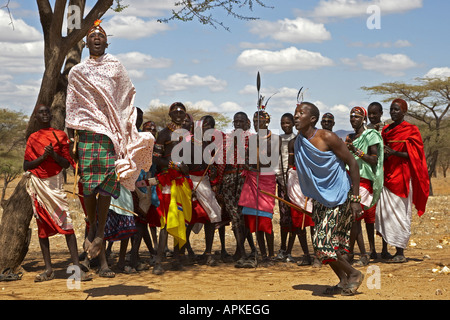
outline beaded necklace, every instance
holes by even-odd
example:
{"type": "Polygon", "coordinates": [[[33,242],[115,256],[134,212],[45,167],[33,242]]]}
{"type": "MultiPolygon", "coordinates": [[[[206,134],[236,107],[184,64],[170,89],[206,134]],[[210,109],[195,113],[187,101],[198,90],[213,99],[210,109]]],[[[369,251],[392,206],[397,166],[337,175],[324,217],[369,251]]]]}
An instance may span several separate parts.
{"type": "Polygon", "coordinates": [[[173,122],[170,122],[167,126],[167,128],[173,132],[178,129],[181,129],[182,127],[182,125],[178,125],[173,122]]]}
{"type": "Polygon", "coordinates": [[[314,137],[318,130],[317,127],[315,131],[313,134],[310,138],[306,139],[309,141],[314,137]]]}

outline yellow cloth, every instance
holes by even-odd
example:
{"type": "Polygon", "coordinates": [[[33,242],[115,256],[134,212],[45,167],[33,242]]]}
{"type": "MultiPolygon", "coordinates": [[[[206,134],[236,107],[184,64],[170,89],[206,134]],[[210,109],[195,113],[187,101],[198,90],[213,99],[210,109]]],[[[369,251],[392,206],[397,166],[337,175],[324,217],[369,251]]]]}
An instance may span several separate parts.
{"type": "Polygon", "coordinates": [[[181,185],[177,185],[176,181],[172,181],[172,183],[170,191],[171,195],[168,213],[166,217],[161,217],[161,228],[166,227],[168,233],[174,237],[174,245],[178,245],[180,249],[186,242],[186,222],[190,222],[192,217],[191,188],[189,182],[185,179],[181,185]]]}

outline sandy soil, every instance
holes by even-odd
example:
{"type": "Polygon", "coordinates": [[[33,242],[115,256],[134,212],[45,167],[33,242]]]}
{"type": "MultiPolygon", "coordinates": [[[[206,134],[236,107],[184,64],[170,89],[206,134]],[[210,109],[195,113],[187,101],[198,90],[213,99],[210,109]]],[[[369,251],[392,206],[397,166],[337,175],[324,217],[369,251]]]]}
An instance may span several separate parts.
{"type": "MultiPolygon", "coordinates": [[[[299,300],[450,300],[450,274],[444,272],[450,265],[450,244],[449,181],[441,178],[433,182],[436,196],[429,199],[426,213],[420,219],[414,211],[410,245],[406,251],[407,262],[402,264],[392,264],[380,259],[372,260],[369,266],[358,268],[366,275],[357,295],[350,298],[339,295],[329,296],[322,294],[326,288],[337,283],[337,279],[329,266],[318,268],[299,266],[295,263],[278,262],[270,266],[259,266],[254,269],[236,269],[233,263],[221,263],[213,267],[197,264],[187,266],[181,271],[167,271],[164,275],[158,276],[152,274],[151,269],[135,274],[117,273],[114,279],[101,278],[92,269],[94,280],[81,283],[80,288],[73,288],[75,284],[68,278],[72,275],[66,271],[71,262],[63,236],[54,236],[50,240],[56,279],[41,283],[34,283],[34,276],[43,271],[44,267],[38,242],[36,225],[33,218],[31,226],[33,233],[29,251],[22,265],[23,276],[20,281],[0,282],[0,300],[132,300],[274,300],[278,301],[299,300]]],[[[72,200],[71,205],[80,249],[84,228],[83,215],[77,200],[72,200]]],[[[198,234],[193,234],[191,238],[193,248],[197,254],[201,254],[204,247],[203,231],[198,234]]],[[[230,227],[227,227],[227,249],[229,253],[234,253],[234,240],[230,227]]],[[[116,266],[119,243],[113,245],[113,256],[110,260],[111,267],[117,272],[116,266]]],[[[278,215],[274,217],[275,249],[279,249],[278,215]]],[[[292,255],[297,259],[301,258],[303,253],[297,240],[292,255]]],[[[148,262],[150,257],[148,251],[142,246],[140,253],[143,260],[148,262]]],[[[218,234],[216,232],[214,250],[219,250],[218,234]]],[[[377,237],[377,250],[381,252],[381,238],[377,237]]],[[[70,181],[66,187],[70,190],[72,185],[70,181]]],[[[165,262],[167,267],[171,262],[170,258],[165,262]]]]}

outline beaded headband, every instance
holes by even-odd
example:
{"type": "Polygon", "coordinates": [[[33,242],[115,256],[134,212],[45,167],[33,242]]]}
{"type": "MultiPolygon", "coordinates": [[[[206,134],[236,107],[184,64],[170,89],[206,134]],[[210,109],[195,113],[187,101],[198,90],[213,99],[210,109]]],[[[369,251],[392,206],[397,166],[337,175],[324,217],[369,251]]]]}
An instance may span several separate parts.
{"type": "Polygon", "coordinates": [[[89,30],[87,34],[87,36],[88,36],[93,33],[96,32],[102,33],[103,35],[107,36],[105,31],[100,25],[100,23],[103,21],[98,19],[94,22],[94,24],[89,30]]]}
{"type": "Polygon", "coordinates": [[[365,108],[357,106],[357,107],[352,108],[351,112],[350,113],[351,115],[355,115],[357,114],[361,116],[365,119],[367,119],[367,112],[365,108]]]}

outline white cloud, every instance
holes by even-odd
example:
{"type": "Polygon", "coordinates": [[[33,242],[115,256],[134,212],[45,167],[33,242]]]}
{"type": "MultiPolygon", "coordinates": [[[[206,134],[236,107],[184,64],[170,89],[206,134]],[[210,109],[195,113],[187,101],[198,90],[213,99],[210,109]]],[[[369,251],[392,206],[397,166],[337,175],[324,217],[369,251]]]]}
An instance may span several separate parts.
{"type": "Polygon", "coordinates": [[[26,24],[22,19],[15,19],[12,16],[12,23],[9,15],[4,9],[0,9],[0,42],[19,43],[26,42],[30,42],[42,40],[43,42],[43,35],[35,28],[26,24]]]}
{"type": "Polygon", "coordinates": [[[208,100],[199,100],[201,101],[193,102],[188,101],[184,103],[188,110],[189,110],[190,107],[202,110],[206,112],[211,111],[209,112],[216,111],[217,109],[212,101],[208,100]]]}
{"type": "Polygon", "coordinates": [[[145,69],[155,69],[168,68],[172,66],[172,60],[167,58],[155,58],[150,55],[135,51],[121,54],[117,54],[116,56],[126,68],[129,74],[132,79],[140,79],[145,78],[145,69]]]}
{"type": "Polygon", "coordinates": [[[342,18],[348,18],[360,16],[368,16],[367,10],[369,6],[374,5],[378,6],[381,10],[381,14],[387,14],[400,13],[419,8],[421,8],[423,0],[372,0],[368,1],[364,0],[321,0],[318,5],[310,15],[317,18],[327,18],[331,17],[342,18]]]}
{"type": "Polygon", "coordinates": [[[445,78],[450,77],[450,67],[437,67],[431,69],[426,73],[424,77],[427,78],[438,78],[442,79],[445,78]]]}
{"type": "Polygon", "coordinates": [[[398,48],[410,47],[413,45],[407,40],[398,40],[394,42],[387,41],[385,42],[378,42],[365,44],[362,42],[353,42],[348,45],[351,47],[358,47],[379,48],[393,48],[391,47],[398,48]]]}
{"type": "MultiPolygon", "coordinates": [[[[317,100],[318,101],[312,101],[318,108],[320,112],[320,120],[324,114],[328,112],[332,113],[334,115],[336,124],[334,129],[336,130],[344,128],[351,128],[349,121],[349,117],[351,109],[354,105],[350,106],[343,104],[335,104],[330,106],[325,103],[321,101],[317,100]]],[[[318,123],[320,129],[320,123],[318,123]]]]}
{"type": "Polygon", "coordinates": [[[139,18],[135,16],[129,16],[121,15],[117,14],[103,24],[104,28],[108,35],[110,35],[115,38],[122,38],[134,40],[136,39],[150,37],[154,35],[171,29],[168,24],[159,23],[155,20],[151,20],[147,21],[139,18]]]}
{"type": "Polygon", "coordinates": [[[43,41],[36,41],[34,42],[14,43],[0,42],[0,52],[3,52],[0,56],[0,73],[8,73],[12,74],[21,73],[44,73],[44,60],[43,56],[44,50],[44,45],[43,41]]]}
{"type": "Polygon", "coordinates": [[[294,47],[290,47],[279,51],[258,50],[258,49],[247,50],[243,51],[237,59],[237,65],[240,67],[253,70],[258,69],[262,71],[274,73],[280,73],[285,71],[304,70],[316,69],[321,67],[333,65],[333,60],[323,56],[319,53],[296,48],[294,47]]]}
{"type": "Polygon", "coordinates": [[[392,76],[400,76],[404,75],[404,71],[419,66],[407,56],[403,54],[379,54],[374,57],[370,57],[360,54],[354,59],[345,58],[341,61],[346,65],[354,67],[358,69],[361,68],[367,70],[379,72],[385,75],[392,76]]]}
{"type": "Polygon", "coordinates": [[[44,69],[44,48],[43,35],[35,28],[27,24],[21,19],[15,19],[12,16],[12,22],[15,28],[10,24],[11,20],[8,14],[4,9],[0,9],[0,74],[8,73],[12,74],[21,73],[43,73],[44,69]]]}
{"type": "Polygon", "coordinates": [[[163,91],[170,92],[188,90],[196,88],[206,87],[212,92],[216,92],[224,90],[227,85],[227,81],[218,79],[213,76],[207,76],[203,77],[196,75],[190,76],[186,74],[176,73],[163,80],[159,80],[159,82],[163,88],[163,91]]]}
{"type": "Polygon", "coordinates": [[[166,106],[170,106],[170,103],[165,103],[160,100],[161,99],[152,99],[148,104],[148,106],[149,108],[154,107],[166,106]]]}
{"type": "Polygon", "coordinates": [[[39,91],[41,82],[41,79],[37,80],[28,80],[24,82],[18,83],[13,82],[13,77],[9,76],[0,76],[0,108],[7,108],[11,110],[20,111],[27,115],[30,115],[34,108],[39,91]]]}
{"type": "Polygon", "coordinates": [[[316,42],[320,42],[331,39],[331,36],[323,24],[316,23],[306,19],[298,17],[297,19],[291,20],[286,18],[283,20],[279,20],[275,22],[261,20],[257,20],[251,23],[250,32],[258,35],[262,38],[270,37],[275,40],[292,43],[316,42]]]}
{"type": "Polygon", "coordinates": [[[219,110],[222,112],[237,112],[242,110],[242,107],[237,103],[229,101],[223,103],[221,103],[219,107],[219,110]]]}

